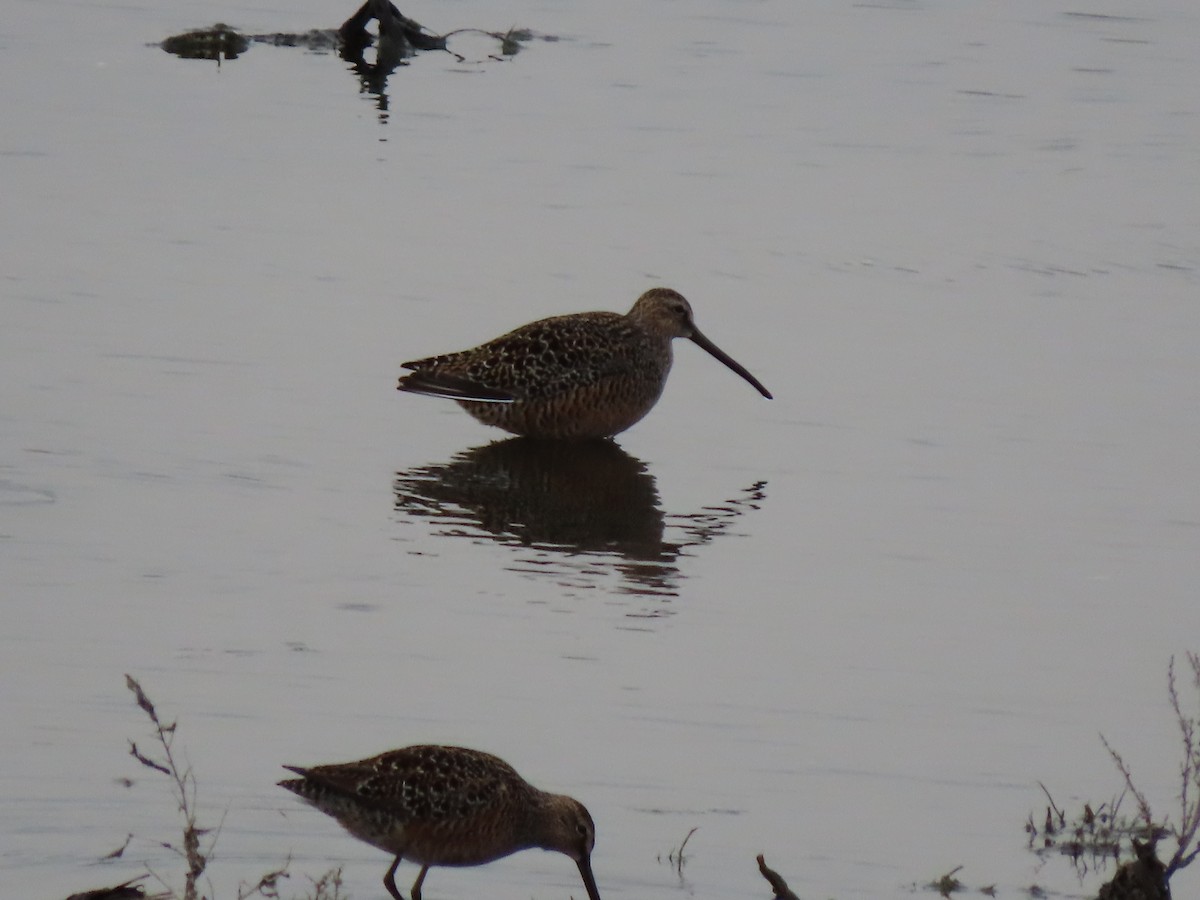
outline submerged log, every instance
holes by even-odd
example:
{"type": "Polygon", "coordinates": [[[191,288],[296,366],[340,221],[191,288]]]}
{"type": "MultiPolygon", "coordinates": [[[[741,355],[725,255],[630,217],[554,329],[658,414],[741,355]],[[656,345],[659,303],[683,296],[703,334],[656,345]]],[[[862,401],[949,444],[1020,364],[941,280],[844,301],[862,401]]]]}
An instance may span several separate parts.
{"type": "Polygon", "coordinates": [[[774,893],[776,900],[800,900],[791,890],[786,882],[780,875],[766,865],[764,855],[760,854],[756,858],[760,872],[770,885],[774,893]]]}
{"type": "Polygon", "coordinates": [[[186,59],[231,60],[235,59],[249,47],[250,40],[222,22],[209,28],[193,30],[167,38],[161,44],[162,48],[169,53],[186,59]]]}
{"type": "Polygon", "coordinates": [[[365,0],[361,7],[343,23],[338,32],[344,44],[349,47],[366,47],[373,41],[366,28],[373,20],[378,22],[380,42],[402,42],[417,50],[447,50],[445,37],[429,33],[417,22],[404,16],[390,0],[365,0]]]}
{"type": "Polygon", "coordinates": [[[148,900],[143,888],[138,882],[142,881],[146,876],[144,875],[115,886],[76,893],[69,896],[65,900],[148,900]]]}
{"type": "Polygon", "coordinates": [[[1155,840],[1143,843],[1135,839],[1132,842],[1135,855],[1134,859],[1122,865],[1111,880],[1100,888],[1097,900],[1171,900],[1165,865],[1157,858],[1155,840]]]}
{"type": "Polygon", "coordinates": [[[160,46],[169,53],[186,59],[233,60],[246,51],[252,42],[279,46],[297,46],[319,51],[338,50],[347,58],[358,56],[368,47],[378,42],[380,53],[387,58],[399,60],[425,50],[447,50],[447,37],[430,33],[419,23],[403,15],[390,0],[366,0],[359,9],[336,30],[316,29],[301,33],[242,34],[232,27],[223,23],[174,35],[161,42],[160,46]],[[366,30],[372,21],[378,22],[378,37],[366,30]]]}

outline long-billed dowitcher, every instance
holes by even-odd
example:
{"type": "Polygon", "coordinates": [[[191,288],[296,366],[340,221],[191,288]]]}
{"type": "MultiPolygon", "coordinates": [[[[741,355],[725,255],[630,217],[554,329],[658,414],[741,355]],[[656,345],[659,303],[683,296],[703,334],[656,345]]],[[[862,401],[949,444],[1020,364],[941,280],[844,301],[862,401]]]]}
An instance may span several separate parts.
{"type": "Polygon", "coordinates": [[[424,745],[395,750],[356,762],[302,768],[284,766],[302,777],[278,783],[336,820],[355,837],[396,856],[384,877],[384,885],[395,900],[404,900],[395,885],[394,874],[402,859],[412,860],[422,866],[411,890],[412,900],[420,900],[422,883],[430,866],[478,866],[524,849],[539,848],[564,853],[576,862],[590,900],[600,900],[590,863],[595,837],[594,824],[585,806],[570,797],[543,792],[524,781],[512,767],[493,755],[460,747],[424,745]]]}
{"type": "Polygon", "coordinates": [[[552,317],[530,323],[473,349],[402,363],[413,372],[400,378],[398,390],[453,399],[478,420],[516,434],[539,438],[572,439],[605,438],[626,430],[646,415],[660,397],[672,362],[671,340],[680,336],[691,340],[754,386],[768,400],[773,396],[756,378],[703,335],[695,325],[690,305],[678,291],[660,287],[644,292],[627,314],[591,312],[552,317]]]}

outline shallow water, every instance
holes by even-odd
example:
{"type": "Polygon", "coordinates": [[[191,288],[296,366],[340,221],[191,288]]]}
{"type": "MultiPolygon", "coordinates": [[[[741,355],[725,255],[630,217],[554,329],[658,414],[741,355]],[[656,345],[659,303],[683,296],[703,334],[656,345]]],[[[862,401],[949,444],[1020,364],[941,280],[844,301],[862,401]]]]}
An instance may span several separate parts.
{"type": "MultiPolygon", "coordinates": [[[[283,764],[348,760],[412,742],[453,741],[501,754],[538,785],[580,797],[599,823],[595,867],[603,895],[725,897],[767,891],[753,864],[760,851],[802,897],[890,897],[961,864],[963,881],[1011,896],[1033,883],[1070,894],[1089,893],[1059,860],[1041,867],[1024,849],[1025,816],[1044,807],[1039,778],[1063,805],[1108,799],[1120,785],[1096,733],[1122,750],[1161,815],[1173,811],[1178,745],[1164,690],[1168,657],[1199,647],[1200,441],[1197,17],[1186,3],[1048,9],[1042,4],[625,3],[461,3],[403,10],[433,29],[526,26],[543,36],[507,62],[477,37],[458,45],[478,62],[425,53],[390,75],[383,103],[336,56],[259,46],[223,65],[177,59],[150,45],[185,28],[225,21],[251,33],[335,26],[350,10],[303,0],[292,5],[12,3],[0,36],[6,126],[0,145],[6,199],[0,373],[0,543],[5,585],[0,643],[0,894],[54,897],[176,865],[154,842],[176,834],[166,788],[124,754],[149,731],[123,684],[129,671],[172,718],[200,783],[201,816],[222,826],[212,884],[219,898],[291,854],[297,874],[343,862],[354,897],[378,897],[387,860],[274,786],[283,764]],[[696,348],[682,344],[663,401],[616,445],[536,456],[446,404],[394,392],[400,360],[466,347],[541,315],[629,306],[642,289],[663,282],[684,292],[705,332],[774,391],[771,403],[696,348]],[[682,878],[662,859],[696,826],[682,878]],[[95,862],[134,832],[124,861],[95,862]]],[[[522,854],[483,869],[433,872],[426,897],[579,895],[574,866],[549,854],[522,854]]],[[[1190,870],[1175,880],[1179,898],[1200,883],[1190,870]]]]}

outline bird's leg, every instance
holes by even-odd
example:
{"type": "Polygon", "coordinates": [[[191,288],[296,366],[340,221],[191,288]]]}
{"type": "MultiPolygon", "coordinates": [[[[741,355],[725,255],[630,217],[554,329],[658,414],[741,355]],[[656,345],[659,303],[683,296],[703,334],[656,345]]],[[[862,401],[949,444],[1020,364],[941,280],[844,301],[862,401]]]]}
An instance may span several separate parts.
{"type": "Polygon", "coordinates": [[[424,879],[429,868],[428,864],[421,867],[421,870],[410,892],[412,900],[421,900],[421,889],[424,879]]]}
{"type": "Polygon", "coordinates": [[[397,868],[401,861],[402,856],[398,854],[393,861],[386,873],[383,880],[386,888],[394,900],[405,900],[397,889],[394,877],[397,868]]]}

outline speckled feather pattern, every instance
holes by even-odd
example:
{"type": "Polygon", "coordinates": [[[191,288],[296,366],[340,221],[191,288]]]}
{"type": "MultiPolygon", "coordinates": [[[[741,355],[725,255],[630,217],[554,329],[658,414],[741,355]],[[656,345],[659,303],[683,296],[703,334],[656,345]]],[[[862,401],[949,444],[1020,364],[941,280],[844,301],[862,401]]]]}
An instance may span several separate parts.
{"type": "Polygon", "coordinates": [[[302,776],[279,783],[338,821],[353,835],[378,848],[425,865],[453,866],[481,864],[532,846],[545,846],[543,818],[561,813],[590,817],[577,801],[538,790],[521,778],[511,766],[493,755],[466,748],[425,745],[395,750],[358,762],[302,768],[288,767],[302,776]]]}
{"type": "Polygon", "coordinates": [[[677,291],[657,287],[643,294],[626,315],[609,312],[592,312],[552,317],[531,323],[472,349],[403,363],[414,372],[400,379],[399,389],[454,399],[477,420],[517,434],[543,438],[576,439],[607,437],[622,432],[645,416],[660,398],[672,363],[672,339],[679,337],[691,338],[770,396],[752,377],[711,345],[695,327],[689,304],[677,291]]]}
{"type": "Polygon", "coordinates": [[[515,400],[525,402],[546,400],[561,394],[613,379],[634,377],[651,382],[664,380],[671,364],[670,336],[654,335],[628,321],[627,317],[606,311],[552,317],[525,325],[476,348],[402,364],[423,374],[448,374],[510,393],[515,400]]]}

